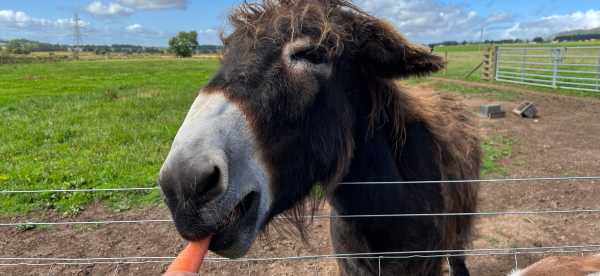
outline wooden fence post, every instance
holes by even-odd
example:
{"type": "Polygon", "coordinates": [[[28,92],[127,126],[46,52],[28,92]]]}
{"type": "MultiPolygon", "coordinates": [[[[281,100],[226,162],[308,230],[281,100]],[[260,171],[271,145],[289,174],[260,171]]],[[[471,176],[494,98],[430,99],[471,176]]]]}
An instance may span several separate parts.
{"type": "Polygon", "coordinates": [[[497,46],[490,46],[485,50],[483,58],[483,62],[482,79],[484,80],[491,81],[495,79],[496,75],[498,48],[497,46]]]}

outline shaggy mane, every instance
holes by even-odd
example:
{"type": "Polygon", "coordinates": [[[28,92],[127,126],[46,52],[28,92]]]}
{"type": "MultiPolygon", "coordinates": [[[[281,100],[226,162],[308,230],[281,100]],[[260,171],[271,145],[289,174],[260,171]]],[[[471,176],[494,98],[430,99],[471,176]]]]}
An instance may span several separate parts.
{"type": "MultiPolygon", "coordinates": [[[[434,144],[433,153],[434,162],[438,165],[441,181],[466,179],[471,180],[480,178],[481,151],[478,130],[472,116],[465,106],[455,98],[449,95],[419,95],[405,92],[395,80],[385,80],[374,77],[369,80],[370,84],[368,92],[372,103],[369,119],[369,129],[372,134],[376,127],[386,123],[390,124],[391,130],[388,136],[392,144],[397,165],[401,164],[403,147],[406,141],[406,129],[409,124],[420,123],[424,125],[431,135],[434,144]]],[[[478,183],[440,183],[444,199],[445,213],[460,213],[467,209],[476,207],[478,187],[478,183]]],[[[469,242],[470,231],[473,219],[467,216],[435,217],[440,221],[439,225],[447,225],[444,238],[439,248],[454,248],[459,249],[456,245],[463,245],[469,242]]],[[[406,171],[406,168],[398,166],[398,171],[406,171]]]]}
{"type": "MultiPolygon", "coordinates": [[[[396,141],[394,152],[398,165],[402,157],[402,147],[405,141],[405,129],[408,124],[415,123],[423,123],[431,135],[434,145],[433,160],[438,166],[442,181],[449,180],[475,180],[480,178],[481,151],[478,130],[472,116],[465,106],[452,96],[444,95],[417,96],[404,92],[393,81],[389,81],[387,90],[391,99],[387,105],[374,107],[374,109],[389,113],[393,127],[393,132],[389,134],[392,141],[396,141]]],[[[475,209],[477,205],[478,183],[440,183],[444,199],[445,213],[461,213],[466,210],[475,209]]],[[[458,245],[468,244],[473,218],[469,216],[450,216],[448,217],[436,217],[440,225],[446,225],[446,230],[440,248],[460,249],[458,245]]],[[[406,171],[406,168],[398,167],[399,171],[406,171]]]]}
{"type": "Polygon", "coordinates": [[[372,18],[354,5],[351,1],[343,0],[264,0],[256,3],[244,3],[230,14],[229,21],[234,30],[230,35],[220,37],[225,46],[232,40],[245,39],[251,39],[255,46],[258,41],[265,40],[271,41],[281,44],[293,40],[303,34],[309,34],[313,37],[319,37],[314,43],[322,46],[326,49],[331,57],[340,55],[343,50],[343,42],[351,39],[352,34],[347,32],[343,27],[333,23],[337,21],[335,17],[343,16],[340,11],[351,12],[366,18],[372,18]]]}

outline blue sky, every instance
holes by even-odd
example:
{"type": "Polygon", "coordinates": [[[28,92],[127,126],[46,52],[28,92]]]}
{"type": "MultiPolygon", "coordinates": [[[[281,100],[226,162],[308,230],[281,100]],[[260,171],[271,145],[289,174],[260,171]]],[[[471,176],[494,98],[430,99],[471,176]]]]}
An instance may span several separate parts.
{"type": "MultiPolygon", "coordinates": [[[[199,38],[201,44],[219,44],[218,33],[226,24],[226,13],[242,1],[236,0],[215,1],[203,0],[78,0],[73,1],[59,0],[52,1],[28,0],[0,0],[0,39],[24,38],[59,43],[72,43],[74,22],[72,18],[76,11],[80,15],[84,43],[95,44],[130,43],[151,46],[165,46],[169,37],[181,30],[195,30],[200,33],[199,38]]],[[[536,36],[547,36],[557,32],[574,29],[600,27],[600,7],[597,0],[518,0],[478,0],[354,0],[356,4],[371,13],[384,18],[396,25],[410,39],[423,43],[437,42],[447,40],[478,40],[484,27],[484,39],[517,38],[532,38],[536,36]]]]}

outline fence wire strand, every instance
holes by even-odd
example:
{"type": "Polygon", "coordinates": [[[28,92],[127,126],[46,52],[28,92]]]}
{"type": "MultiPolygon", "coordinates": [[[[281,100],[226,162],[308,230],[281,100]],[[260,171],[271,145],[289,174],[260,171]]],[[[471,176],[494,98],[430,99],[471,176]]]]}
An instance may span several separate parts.
{"type": "MultiPolygon", "coordinates": [[[[342,219],[365,218],[392,218],[415,217],[439,217],[466,216],[500,216],[523,215],[539,215],[562,214],[587,214],[600,213],[600,209],[583,209],[579,210],[551,210],[529,211],[511,211],[489,212],[461,213],[432,213],[410,214],[372,214],[350,215],[331,215],[323,214],[311,216],[304,216],[301,218],[310,219],[317,219],[315,220],[338,218],[342,219]]],[[[157,223],[173,223],[173,219],[148,219],[146,220],[117,220],[95,221],[69,221],[47,222],[20,222],[0,223],[0,227],[36,226],[55,226],[78,225],[94,225],[117,224],[134,224],[157,223]]],[[[285,220],[291,219],[288,217],[277,217],[274,219],[285,220]]]]}
{"type": "MultiPolygon", "coordinates": [[[[442,183],[449,184],[455,183],[459,184],[476,183],[491,183],[514,182],[539,182],[562,181],[589,181],[600,180],[600,176],[568,176],[566,177],[543,177],[521,178],[482,179],[454,180],[436,180],[410,181],[356,182],[341,182],[340,185],[391,185],[414,184],[438,184],[442,183]]],[[[50,189],[28,190],[1,190],[0,194],[17,194],[40,193],[60,193],[97,192],[134,192],[138,191],[145,192],[159,190],[159,187],[136,187],[128,188],[106,188],[74,189],[50,189]]]]}
{"type": "MultiPolygon", "coordinates": [[[[525,247],[519,248],[488,248],[482,249],[448,250],[408,251],[390,252],[375,252],[320,255],[277,257],[249,258],[231,259],[216,257],[208,257],[204,259],[208,262],[227,263],[262,262],[287,261],[302,261],[320,259],[388,259],[443,258],[478,256],[501,256],[524,255],[592,253],[600,252],[600,245],[578,245],[574,246],[525,247]]],[[[0,266],[8,266],[29,265],[33,266],[66,265],[120,264],[170,263],[176,257],[111,257],[67,258],[23,257],[0,257],[0,266]]]]}

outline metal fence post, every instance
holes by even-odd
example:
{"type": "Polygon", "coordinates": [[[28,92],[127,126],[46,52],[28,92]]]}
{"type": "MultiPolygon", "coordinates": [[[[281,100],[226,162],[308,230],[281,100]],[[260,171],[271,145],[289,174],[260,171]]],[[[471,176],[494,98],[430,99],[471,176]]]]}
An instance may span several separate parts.
{"type": "Polygon", "coordinates": [[[527,48],[524,48],[522,51],[522,56],[520,70],[520,75],[521,81],[525,81],[524,78],[526,76],[524,76],[527,59],[527,56],[528,52],[527,48]]]}
{"type": "Polygon", "coordinates": [[[596,88],[596,90],[600,90],[600,57],[598,58],[597,71],[596,88]]]}
{"type": "Polygon", "coordinates": [[[47,276],[51,276],[53,272],[54,268],[56,264],[52,264],[49,269],[48,274],[47,272],[47,276]]]}
{"type": "Polygon", "coordinates": [[[493,60],[494,72],[494,78],[497,82],[499,78],[499,76],[498,78],[500,68],[499,67],[499,62],[501,57],[500,53],[500,49],[499,46],[494,46],[493,60]]]}
{"type": "Polygon", "coordinates": [[[446,76],[448,71],[448,52],[446,49],[445,54],[445,59],[446,65],[444,69],[445,69],[444,72],[444,76],[446,76]]]}
{"type": "Polygon", "coordinates": [[[117,264],[116,265],[116,266],[113,272],[113,276],[117,276],[119,272],[119,269],[121,264],[119,263],[117,264]]]}
{"type": "Polygon", "coordinates": [[[558,72],[559,68],[558,68],[560,60],[561,60],[561,52],[562,52],[560,48],[556,48],[552,49],[552,57],[553,71],[552,86],[553,88],[557,88],[557,82],[558,72]]]}

